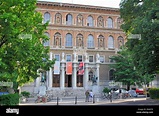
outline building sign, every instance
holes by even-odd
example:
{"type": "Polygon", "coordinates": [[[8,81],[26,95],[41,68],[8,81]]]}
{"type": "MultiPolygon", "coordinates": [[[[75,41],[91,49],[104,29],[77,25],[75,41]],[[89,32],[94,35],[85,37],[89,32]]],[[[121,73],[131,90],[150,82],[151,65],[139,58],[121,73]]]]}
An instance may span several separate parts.
{"type": "Polygon", "coordinates": [[[72,73],[72,62],[67,62],[66,65],[66,73],[67,75],[71,75],[72,73]]]}
{"type": "Polygon", "coordinates": [[[109,84],[109,86],[113,87],[116,86],[121,86],[123,84],[120,82],[110,81],[109,84]]]}
{"type": "Polygon", "coordinates": [[[78,75],[83,75],[84,73],[84,62],[80,62],[79,65],[78,71],[78,75]]]}
{"type": "Polygon", "coordinates": [[[60,61],[55,61],[54,68],[54,74],[60,74],[60,61]]]}

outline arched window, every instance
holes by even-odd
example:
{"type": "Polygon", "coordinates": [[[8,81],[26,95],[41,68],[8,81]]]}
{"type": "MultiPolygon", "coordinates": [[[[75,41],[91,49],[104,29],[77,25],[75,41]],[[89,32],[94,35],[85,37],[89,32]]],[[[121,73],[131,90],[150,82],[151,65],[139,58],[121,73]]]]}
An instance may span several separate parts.
{"type": "Polygon", "coordinates": [[[76,46],[81,47],[83,47],[83,35],[82,34],[78,34],[76,38],[76,46]]]}
{"type": "Polygon", "coordinates": [[[94,26],[93,16],[92,18],[92,16],[88,16],[87,21],[87,26],[91,26],[90,27],[94,26]]]}
{"type": "Polygon", "coordinates": [[[51,19],[50,13],[46,12],[45,14],[44,12],[44,23],[48,22],[49,21],[50,23],[50,17],[51,19]]]}
{"type": "Polygon", "coordinates": [[[83,26],[83,17],[80,13],[77,17],[77,25],[79,26],[83,26]]]}
{"type": "Polygon", "coordinates": [[[54,45],[57,46],[61,46],[61,34],[57,32],[56,34],[55,32],[54,39],[54,45]]]}
{"type": "Polygon", "coordinates": [[[55,24],[62,24],[62,15],[60,13],[56,13],[55,18],[55,24]]]}
{"type": "Polygon", "coordinates": [[[87,48],[94,48],[94,39],[92,35],[88,35],[87,44],[87,48]]]}
{"type": "Polygon", "coordinates": [[[115,79],[115,75],[114,74],[115,70],[113,69],[112,68],[109,72],[109,80],[114,80],[115,79]]]}
{"type": "MultiPolygon", "coordinates": [[[[45,46],[49,46],[49,45],[50,41],[49,43],[50,40],[43,39],[43,45],[45,46]]],[[[48,37],[50,38],[50,36],[48,32],[43,33],[48,37]]]]}
{"type": "Polygon", "coordinates": [[[118,39],[118,48],[120,49],[124,44],[124,40],[122,36],[119,36],[118,39]]]}
{"type": "Polygon", "coordinates": [[[113,19],[109,17],[107,20],[107,27],[109,28],[113,28],[113,19]]]}
{"type": "Polygon", "coordinates": [[[108,48],[113,49],[114,49],[114,38],[111,36],[109,36],[108,39],[108,48]]]}
{"type": "Polygon", "coordinates": [[[99,35],[98,40],[98,46],[99,48],[104,47],[104,36],[103,35],[99,35]]]}
{"type": "Polygon", "coordinates": [[[100,27],[104,27],[104,20],[102,16],[99,16],[97,20],[97,26],[100,27]]]}
{"type": "Polygon", "coordinates": [[[68,47],[72,47],[72,36],[69,32],[67,35],[66,33],[66,37],[65,46],[68,47]]]}
{"type": "Polygon", "coordinates": [[[72,15],[71,14],[67,14],[66,17],[66,25],[72,25],[72,15]]]}

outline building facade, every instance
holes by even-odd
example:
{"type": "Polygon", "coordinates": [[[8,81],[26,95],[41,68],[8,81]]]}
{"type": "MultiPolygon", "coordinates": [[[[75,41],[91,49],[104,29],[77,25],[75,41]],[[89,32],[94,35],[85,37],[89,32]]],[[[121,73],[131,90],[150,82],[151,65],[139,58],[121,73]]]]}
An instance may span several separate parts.
{"type": "Polygon", "coordinates": [[[84,90],[91,89],[95,92],[101,91],[103,87],[108,86],[109,82],[113,80],[113,76],[112,76],[114,69],[110,69],[109,64],[115,63],[109,59],[111,56],[116,55],[117,52],[125,42],[125,38],[126,38],[125,34],[120,27],[122,23],[122,21],[120,17],[120,13],[118,8],[110,8],[106,7],[94,6],[75,4],[62,3],[52,2],[48,2],[38,1],[37,4],[37,11],[43,15],[43,23],[49,22],[49,27],[48,25],[47,30],[45,33],[51,40],[43,42],[44,46],[50,46],[50,59],[56,59],[55,65],[50,70],[45,73],[42,73],[40,77],[37,78],[34,84],[35,88],[36,87],[40,86],[41,77],[46,77],[46,85],[49,90],[64,90],[68,89],[73,90],[84,90]]]}

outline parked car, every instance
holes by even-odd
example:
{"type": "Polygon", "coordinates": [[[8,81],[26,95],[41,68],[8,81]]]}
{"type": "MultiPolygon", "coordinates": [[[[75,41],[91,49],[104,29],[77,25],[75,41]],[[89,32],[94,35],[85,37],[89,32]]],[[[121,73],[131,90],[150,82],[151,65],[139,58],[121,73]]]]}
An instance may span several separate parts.
{"type": "Polygon", "coordinates": [[[136,88],[136,90],[135,90],[138,95],[144,95],[144,89],[142,88],[136,88]]]}
{"type": "Polygon", "coordinates": [[[135,90],[130,90],[128,91],[130,96],[131,97],[138,97],[138,95],[135,90]]]}
{"type": "MultiPolygon", "coordinates": [[[[128,91],[122,88],[121,87],[122,98],[126,98],[130,96],[128,91]]],[[[113,92],[117,95],[119,95],[119,93],[120,89],[117,90],[113,92]]]]}

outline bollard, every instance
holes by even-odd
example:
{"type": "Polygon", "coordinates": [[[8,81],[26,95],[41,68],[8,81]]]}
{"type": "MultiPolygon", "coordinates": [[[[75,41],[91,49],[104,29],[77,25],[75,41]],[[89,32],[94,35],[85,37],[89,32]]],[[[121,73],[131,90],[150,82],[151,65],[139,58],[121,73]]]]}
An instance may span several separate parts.
{"type": "Polygon", "coordinates": [[[112,93],[110,93],[110,102],[112,102],[112,93]]]}
{"type": "Polygon", "coordinates": [[[75,104],[77,104],[77,95],[75,98],[75,104]]]}
{"type": "Polygon", "coordinates": [[[93,103],[95,103],[95,95],[93,95],[93,103]]]}
{"type": "Polygon", "coordinates": [[[59,104],[58,101],[59,103],[59,98],[57,96],[57,105],[59,104]]]}

